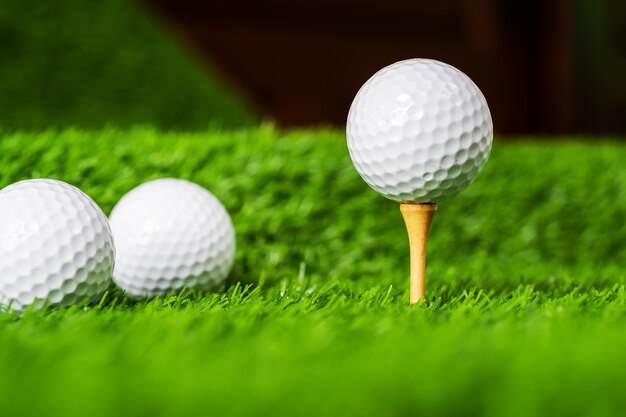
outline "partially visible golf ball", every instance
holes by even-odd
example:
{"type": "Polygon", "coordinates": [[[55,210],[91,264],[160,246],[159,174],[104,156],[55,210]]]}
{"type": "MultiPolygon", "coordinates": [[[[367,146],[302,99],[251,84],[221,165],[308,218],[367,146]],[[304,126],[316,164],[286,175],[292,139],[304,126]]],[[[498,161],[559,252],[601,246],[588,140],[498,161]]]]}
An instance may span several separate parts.
{"type": "Polygon", "coordinates": [[[347,138],[350,155],[359,174],[375,190],[384,196],[395,201],[421,203],[438,202],[454,195],[466,188],[479,174],[487,160],[491,149],[493,134],[492,120],[486,100],[476,85],[463,73],[450,65],[430,59],[410,59],[392,64],[380,70],[367,81],[358,92],[351,106],[347,123],[347,138]]]}
{"type": "Polygon", "coordinates": [[[109,284],[114,266],[115,250],[107,218],[93,200],[77,188],[63,182],[49,179],[37,179],[19,182],[0,190],[0,305],[19,311],[32,304],[39,308],[46,300],[53,305],[67,305],[87,299],[94,300],[101,296],[109,284]]]}
{"type": "Polygon", "coordinates": [[[132,190],[120,200],[111,213],[110,220],[117,248],[117,257],[114,275],[115,282],[130,295],[138,297],[163,295],[176,292],[184,287],[203,289],[210,288],[224,281],[231,269],[235,253],[235,232],[229,215],[218,199],[205,189],[188,181],[176,179],[160,179],[145,183],[132,190]]]}

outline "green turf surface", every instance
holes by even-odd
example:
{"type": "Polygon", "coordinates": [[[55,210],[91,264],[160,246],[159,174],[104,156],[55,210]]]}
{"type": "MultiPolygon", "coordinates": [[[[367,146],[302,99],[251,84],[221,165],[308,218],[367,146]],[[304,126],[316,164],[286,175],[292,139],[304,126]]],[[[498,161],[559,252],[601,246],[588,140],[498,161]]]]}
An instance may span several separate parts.
{"type": "Polygon", "coordinates": [[[39,0],[27,3],[21,0],[1,0],[0,5],[0,127],[7,129],[40,129],[52,126],[94,128],[110,125],[123,126],[138,124],[151,124],[162,128],[205,129],[210,125],[240,126],[254,119],[247,107],[230,89],[221,77],[190,57],[136,0],[39,0]]]}
{"type": "Polygon", "coordinates": [[[144,416],[218,415],[343,416],[421,415],[618,416],[626,407],[624,353],[626,349],[626,326],[624,282],[626,261],[626,147],[618,143],[585,141],[504,143],[497,141],[485,171],[468,190],[451,201],[441,203],[431,231],[428,254],[428,300],[420,306],[408,307],[408,259],[406,234],[397,204],[375,195],[353,170],[341,132],[325,131],[282,134],[269,127],[232,132],[160,133],[154,130],[5,134],[0,141],[0,186],[29,177],[53,177],[78,185],[100,203],[107,214],[123,194],[142,181],[167,176],[188,178],[210,189],[230,211],[239,237],[236,265],[228,283],[211,293],[134,302],[113,287],[99,305],[0,316],[0,402],[3,415],[144,416]]]}

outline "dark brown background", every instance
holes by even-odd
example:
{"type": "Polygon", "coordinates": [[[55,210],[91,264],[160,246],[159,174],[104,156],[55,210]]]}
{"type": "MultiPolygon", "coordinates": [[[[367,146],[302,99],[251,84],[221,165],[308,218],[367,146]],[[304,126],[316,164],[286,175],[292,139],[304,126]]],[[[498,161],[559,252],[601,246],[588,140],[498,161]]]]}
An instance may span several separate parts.
{"type": "Polygon", "coordinates": [[[359,87],[378,69],[397,60],[413,57],[429,57],[447,62],[463,70],[480,86],[490,105],[497,131],[502,134],[536,133],[626,133],[626,31],[626,2],[614,0],[568,1],[445,0],[435,1],[388,0],[329,0],[307,1],[271,0],[235,0],[224,2],[193,0],[145,0],[158,16],[206,62],[214,64],[265,114],[284,126],[327,124],[343,125],[351,101],[359,87]]]}

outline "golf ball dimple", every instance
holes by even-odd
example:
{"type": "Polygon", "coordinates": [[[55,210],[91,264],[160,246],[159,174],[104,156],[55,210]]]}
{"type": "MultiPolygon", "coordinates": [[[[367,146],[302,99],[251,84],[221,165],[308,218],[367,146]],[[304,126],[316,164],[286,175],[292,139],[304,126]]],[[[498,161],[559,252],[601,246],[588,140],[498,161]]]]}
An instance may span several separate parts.
{"type": "Polygon", "coordinates": [[[138,297],[163,295],[176,292],[184,287],[200,289],[208,289],[224,281],[231,269],[235,253],[235,232],[229,215],[217,198],[204,188],[188,181],[176,179],[159,179],[142,184],[125,195],[113,209],[110,220],[117,248],[117,257],[114,275],[114,281],[130,295],[138,297]]]}
{"type": "Polygon", "coordinates": [[[487,161],[491,148],[493,136],[493,124],[486,100],[476,85],[463,73],[450,65],[430,59],[412,59],[394,63],[380,70],[365,83],[356,95],[349,112],[347,124],[347,142],[351,158],[359,174],[371,187],[382,195],[395,201],[420,203],[437,202],[455,195],[467,187],[478,175],[487,161]]]}
{"type": "Polygon", "coordinates": [[[0,305],[19,311],[32,304],[39,308],[46,300],[53,305],[69,305],[86,299],[95,300],[101,296],[110,282],[114,265],[115,251],[112,235],[105,215],[93,200],[77,188],[61,181],[46,179],[36,179],[19,182],[0,190],[0,305]]]}

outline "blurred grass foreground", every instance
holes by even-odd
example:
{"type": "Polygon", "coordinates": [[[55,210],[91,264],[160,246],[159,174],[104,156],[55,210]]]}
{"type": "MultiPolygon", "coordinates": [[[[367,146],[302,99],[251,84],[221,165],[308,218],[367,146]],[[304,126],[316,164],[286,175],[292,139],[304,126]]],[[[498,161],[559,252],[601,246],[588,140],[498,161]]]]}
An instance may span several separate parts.
{"type": "Polygon", "coordinates": [[[203,129],[211,125],[236,126],[250,122],[253,117],[248,107],[224,82],[217,74],[199,66],[176,45],[141,7],[131,0],[41,0],[30,2],[19,0],[3,0],[0,5],[0,127],[7,129],[38,129],[58,126],[101,127],[105,125],[126,126],[137,124],[149,124],[163,128],[203,129]]]}

